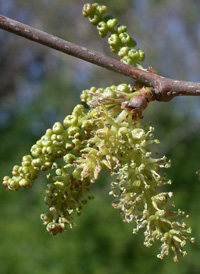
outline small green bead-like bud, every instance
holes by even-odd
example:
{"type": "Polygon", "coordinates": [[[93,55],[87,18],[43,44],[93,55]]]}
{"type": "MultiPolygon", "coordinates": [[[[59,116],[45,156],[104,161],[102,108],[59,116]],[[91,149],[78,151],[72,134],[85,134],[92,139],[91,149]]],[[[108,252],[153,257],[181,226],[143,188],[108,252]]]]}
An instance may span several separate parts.
{"type": "Polygon", "coordinates": [[[135,60],[138,59],[139,55],[138,51],[135,49],[131,49],[130,51],[129,49],[128,55],[131,59],[135,60]]]}
{"type": "Polygon", "coordinates": [[[17,165],[15,165],[14,167],[13,165],[12,174],[14,176],[16,176],[20,173],[20,169],[21,167],[17,165]]]}
{"type": "Polygon", "coordinates": [[[13,177],[13,179],[9,178],[7,186],[8,189],[13,190],[18,190],[20,188],[19,183],[19,179],[18,181],[16,177],[13,177]]]}
{"type": "Polygon", "coordinates": [[[96,8],[96,9],[101,15],[105,13],[107,11],[107,7],[104,5],[98,5],[96,8]]]}
{"type": "Polygon", "coordinates": [[[95,8],[96,7],[92,6],[92,4],[88,3],[84,5],[82,11],[82,13],[84,17],[91,16],[93,13],[94,15],[95,9],[95,8]]]}
{"type": "Polygon", "coordinates": [[[139,55],[138,58],[139,61],[143,61],[145,58],[145,54],[143,50],[141,49],[139,49],[138,52],[139,55]]]}
{"type": "Polygon", "coordinates": [[[128,56],[127,55],[125,56],[121,59],[121,62],[126,63],[124,64],[131,65],[132,63],[132,59],[128,56]]]}
{"type": "Polygon", "coordinates": [[[42,150],[39,146],[35,144],[36,145],[33,145],[31,149],[31,153],[34,157],[38,157],[42,152],[42,150]]]}
{"type": "Polygon", "coordinates": [[[52,129],[47,129],[45,135],[47,136],[51,136],[53,133],[52,129]]]}
{"type": "Polygon", "coordinates": [[[84,114],[84,106],[80,104],[78,104],[73,110],[72,115],[79,116],[82,114],[84,114]]]}
{"type": "Polygon", "coordinates": [[[94,3],[93,2],[92,7],[96,10],[99,5],[98,3],[94,3]]]}
{"type": "Polygon", "coordinates": [[[52,155],[52,154],[55,155],[55,151],[53,147],[54,146],[51,146],[47,147],[47,148],[46,152],[47,150],[47,154],[52,155]]]}
{"type": "Polygon", "coordinates": [[[113,30],[116,25],[117,25],[118,21],[115,17],[114,19],[109,19],[107,22],[107,27],[112,30],[112,28],[113,30]]]}
{"type": "Polygon", "coordinates": [[[117,31],[118,33],[122,33],[127,31],[127,26],[121,24],[117,26],[117,31]]]}
{"type": "Polygon", "coordinates": [[[22,187],[31,187],[32,185],[32,181],[27,179],[23,179],[19,181],[19,186],[22,187]]]}
{"type": "Polygon", "coordinates": [[[77,138],[81,137],[80,136],[80,129],[79,128],[74,126],[74,128],[72,125],[70,128],[69,126],[68,133],[68,138],[72,139],[77,138]]]}
{"type": "Polygon", "coordinates": [[[108,39],[108,41],[109,45],[114,46],[118,45],[120,42],[120,40],[117,34],[111,34],[111,35],[108,39]]]}
{"type": "Polygon", "coordinates": [[[64,126],[67,127],[74,125],[76,125],[76,124],[78,121],[78,119],[76,115],[70,115],[66,116],[66,117],[63,122],[64,126]]]}
{"type": "Polygon", "coordinates": [[[83,122],[82,125],[82,129],[87,130],[92,130],[92,129],[94,125],[94,121],[90,120],[87,120],[83,122]]]}
{"type": "Polygon", "coordinates": [[[123,47],[119,50],[118,55],[118,56],[122,58],[123,57],[127,55],[128,55],[129,49],[129,47],[123,47]]]}
{"type": "Polygon", "coordinates": [[[22,161],[23,166],[30,166],[32,161],[32,159],[31,155],[25,155],[27,156],[23,156],[22,161]]]}
{"type": "Polygon", "coordinates": [[[101,17],[100,16],[95,14],[94,16],[90,16],[89,19],[90,22],[94,25],[99,25],[97,24],[101,21],[101,17]]]}
{"type": "Polygon", "coordinates": [[[60,122],[56,122],[53,126],[52,130],[54,134],[61,134],[63,131],[64,130],[62,124],[60,122]]]}
{"type": "Polygon", "coordinates": [[[122,32],[124,33],[120,33],[119,36],[120,39],[122,43],[127,44],[131,41],[131,37],[130,36],[127,32],[122,32]]]}
{"type": "Polygon", "coordinates": [[[109,97],[115,99],[116,97],[116,92],[110,89],[106,90],[105,89],[104,95],[105,97],[109,97]]]}
{"type": "Polygon", "coordinates": [[[126,93],[130,93],[130,89],[127,84],[121,84],[117,86],[117,91],[126,93]]]}
{"type": "Polygon", "coordinates": [[[65,148],[66,151],[70,151],[73,150],[74,146],[72,143],[66,143],[65,148]]]}
{"type": "Polygon", "coordinates": [[[35,167],[38,168],[36,167],[40,168],[43,164],[43,160],[40,158],[36,159],[35,158],[32,162],[33,167],[35,167]]]}
{"type": "Polygon", "coordinates": [[[9,178],[10,180],[9,176],[4,176],[3,179],[3,186],[7,188],[9,184],[9,178]]]}
{"type": "Polygon", "coordinates": [[[99,22],[97,26],[97,30],[103,32],[107,32],[108,28],[106,23],[104,21],[100,21],[102,22],[99,22]]]}

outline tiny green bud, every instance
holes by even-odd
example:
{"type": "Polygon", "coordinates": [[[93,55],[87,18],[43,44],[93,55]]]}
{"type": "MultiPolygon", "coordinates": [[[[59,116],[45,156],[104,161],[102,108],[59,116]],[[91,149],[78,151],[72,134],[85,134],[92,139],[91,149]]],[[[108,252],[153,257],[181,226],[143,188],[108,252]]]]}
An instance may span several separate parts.
{"type": "Polygon", "coordinates": [[[19,181],[19,186],[22,187],[31,187],[32,185],[32,181],[27,179],[23,179],[19,181]]]}
{"type": "Polygon", "coordinates": [[[76,124],[78,120],[77,116],[75,115],[70,115],[66,116],[66,117],[63,122],[64,126],[67,127],[74,125],[76,125],[76,124]]]}
{"type": "Polygon", "coordinates": [[[127,84],[121,84],[117,86],[117,91],[126,93],[130,93],[130,89],[127,84]]]}
{"type": "Polygon", "coordinates": [[[56,122],[53,126],[52,130],[54,134],[61,134],[63,131],[64,130],[62,124],[60,122],[56,122]]]}
{"type": "Polygon", "coordinates": [[[80,104],[78,104],[73,110],[72,115],[79,116],[84,113],[84,106],[80,104]]]}
{"type": "Polygon", "coordinates": [[[32,162],[33,167],[39,167],[40,168],[43,164],[43,160],[40,158],[36,159],[35,158],[32,162]]]}
{"type": "Polygon", "coordinates": [[[99,21],[100,23],[101,17],[100,16],[95,14],[95,15],[89,17],[89,21],[94,25],[98,25],[99,21]]]}
{"type": "Polygon", "coordinates": [[[91,5],[93,4],[88,3],[84,5],[82,11],[83,16],[86,17],[91,15],[94,14],[95,10],[94,6],[91,5]]]}
{"type": "Polygon", "coordinates": [[[120,42],[119,38],[117,34],[111,34],[111,35],[108,39],[108,41],[109,45],[114,46],[118,45],[120,42]]]}
{"type": "Polygon", "coordinates": [[[107,22],[107,27],[112,30],[112,28],[113,30],[116,25],[117,25],[118,21],[115,17],[114,19],[109,19],[107,22]]]}
{"type": "Polygon", "coordinates": [[[138,59],[139,55],[138,51],[135,49],[131,49],[130,51],[129,49],[128,55],[131,59],[135,60],[138,59]]]}
{"type": "Polygon", "coordinates": [[[118,24],[117,31],[119,34],[127,31],[127,26],[123,25],[120,24],[119,26],[118,24]]]}
{"type": "Polygon", "coordinates": [[[72,143],[66,143],[65,148],[66,151],[70,151],[73,150],[74,146],[72,143]]]}
{"type": "Polygon", "coordinates": [[[127,55],[125,56],[121,59],[121,62],[126,63],[124,64],[131,65],[132,63],[132,59],[128,56],[127,55]]]}
{"type": "Polygon", "coordinates": [[[105,13],[107,11],[107,7],[104,5],[98,5],[96,8],[96,9],[101,15],[105,13]]]}
{"type": "Polygon", "coordinates": [[[68,138],[72,139],[75,138],[79,138],[80,136],[80,129],[79,128],[74,126],[74,128],[72,125],[70,128],[69,126],[68,133],[68,138]]]}
{"type": "Polygon", "coordinates": [[[34,157],[38,157],[42,152],[42,150],[39,146],[35,144],[36,145],[33,145],[31,149],[31,153],[34,157]]]}
{"type": "Polygon", "coordinates": [[[143,50],[141,49],[139,49],[138,52],[139,55],[138,58],[139,61],[143,61],[145,58],[145,54],[143,50]]]}
{"type": "Polygon", "coordinates": [[[31,155],[25,155],[27,156],[23,156],[22,161],[23,166],[27,166],[31,165],[32,159],[31,155]]]}
{"type": "Polygon", "coordinates": [[[130,42],[131,41],[131,37],[130,36],[127,32],[122,32],[124,33],[120,33],[119,36],[120,39],[122,43],[126,44],[130,42]]]}
{"type": "Polygon", "coordinates": [[[119,50],[118,55],[118,56],[122,58],[123,57],[127,55],[128,55],[129,49],[129,47],[123,47],[119,50]]]}
{"type": "Polygon", "coordinates": [[[108,28],[107,29],[107,25],[104,21],[100,21],[102,22],[99,22],[97,26],[97,30],[103,32],[107,32],[108,28]]]}
{"type": "Polygon", "coordinates": [[[51,136],[53,132],[52,129],[47,129],[45,135],[47,136],[51,136]]]}

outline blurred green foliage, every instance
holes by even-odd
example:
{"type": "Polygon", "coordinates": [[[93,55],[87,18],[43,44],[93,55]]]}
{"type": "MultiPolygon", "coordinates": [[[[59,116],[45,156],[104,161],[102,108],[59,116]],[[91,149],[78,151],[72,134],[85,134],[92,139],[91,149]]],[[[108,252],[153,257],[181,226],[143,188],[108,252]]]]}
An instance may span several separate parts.
{"type": "MultiPolygon", "coordinates": [[[[158,246],[148,249],[143,246],[143,234],[132,235],[132,224],[123,224],[118,212],[111,207],[112,199],[108,196],[110,179],[103,173],[92,189],[95,199],[85,206],[83,213],[76,221],[77,227],[60,235],[54,236],[47,234],[39,217],[45,210],[43,199],[46,186],[45,178],[41,176],[32,188],[10,193],[1,186],[0,197],[0,274],[48,273],[83,274],[132,273],[195,274],[200,273],[199,251],[200,241],[199,231],[200,223],[199,214],[200,210],[199,201],[200,186],[195,171],[200,167],[199,146],[199,137],[200,133],[198,104],[200,98],[178,98],[168,104],[155,102],[151,103],[145,113],[144,123],[148,123],[150,119],[156,129],[155,134],[161,141],[160,150],[172,159],[172,167],[169,171],[169,178],[172,178],[173,184],[170,188],[173,192],[176,205],[190,214],[189,222],[193,229],[193,235],[196,239],[196,244],[188,249],[188,255],[176,264],[169,258],[163,262],[156,258],[158,246]]],[[[113,73],[37,45],[7,33],[0,32],[1,83],[0,128],[0,176],[10,174],[12,166],[20,162],[23,155],[28,154],[31,146],[55,121],[62,121],[78,102],[81,90],[93,86],[103,87],[124,82],[130,83],[131,80],[113,73]]],[[[200,23],[198,1],[128,0],[121,1],[111,0],[109,4],[109,10],[134,33],[139,47],[144,49],[147,55],[146,66],[152,65],[158,72],[166,76],[179,79],[199,81],[199,50],[200,43],[198,27],[200,23]]],[[[84,45],[91,49],[109,54],[108,47],[86,20],[81,17],[81,8],[85,1],[45,1],[1,0],[0,10],[3,14],[45,30],[76,43],[84,45]]]]}

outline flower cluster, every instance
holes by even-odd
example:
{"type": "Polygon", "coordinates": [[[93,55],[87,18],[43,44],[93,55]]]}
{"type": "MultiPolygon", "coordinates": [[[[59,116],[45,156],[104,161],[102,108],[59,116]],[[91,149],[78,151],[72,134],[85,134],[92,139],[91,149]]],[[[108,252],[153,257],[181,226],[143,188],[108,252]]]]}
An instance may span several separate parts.
{"type": "MultiPolygon", "coordinates": [[[[174,253],[174,261],[178,261],[178,254],[187,255],[183,248],[188,240],[194,243],[194,239],[189,237],[191,230],[182,220],[185,214],[180,209],[174,210],[174,203],[169,200],[173,197],[173,192],[163,192],[164,185],[171,184],[163,170],[170,167],[170,163],[165,156],[161,158],[155,158],[150,149],[150,145],[160,143],[153,135],[154,127],[141,126],[142,113],[151,99],[150,89],[137,82],[134,86],[122,84],[105,88],[91,88],[82,92],[81,97],[82,104],[77,105],[71,114],[64,119],[63,123],[57,122],[31,147],[31,154],[23,157],[20,166],[13,166],[12,177],[7,176],[3,177],[3,185],[10,190],[17,190],[21,188],[31,187],[39,172],[49,170],[45,202],[48,210],[40,216],[48,232],[55,235],[64,231],[68,227],[73,228],[75,224],[73,218],[73,213],[80,215],[82,211],[82,206],[95,197],[90,194],[90,184],[96,181],[102,168],[116,177],[116,181],[112,181],[110,195],[114,196],[113,207],[118,209],[123,218],[124,222],[135,223],[133,233],[137,233],[140,229],[144,229],[145,238],[144,242],[145,246],[150,247],[154,241],[159,240],[161,244],[161,250],[157,257],[163,259],[171,249],[174,253]]],[[[103,16],[108,8],[95,4],[85,4],[83,8],[83,14],[92,24],[96,25],[100,35],[105,38],[110,32],[108,40],[111,51],[118,54],[122,62],[130,65],[132,64],[143,69],[139,62],[144,60],[144,51],[131,48],[136,46],[136,42],[127,32],[127,27],[118,23],[117,19],[110,16],[103,16]]]]}
{"type": "Polygon", "coordinates": [[[84,5],[82,13],[84,17],[89,17],[89,21],[94,25],[97,26],[97,29],[100,36],[104,38],[109,34],[108,41],[109,46],[110,44],[110,49],[113,53],[117,53],[123,63],[130,65],[134,64],[136,66],[141,68],[139,62],[144,60],[145,56],[144,52],[141,48],[137,50],[132,47],[136,47],[136,41],[128,34],[127,30],[127,26],[120,24],[118,24],[118,20],[109,15],[104,17],[104,13],[107,11],[107,7],[100,5],[96,3],[90,4],[89,3],[84,5]]]}
{"type": "Polygon", "coordinates": [[[137,233],[141,228],[145,229],[145,239],[144,243],[148,248],[156,240],[161,240],[161,251],[158,257],[163,258],[168,255],[170,248],[174,253],[174,261],[178,261],[178,253],[185,255],[183,248],[189,238],[187,234],[192,232],[181,219],[184,214],[181,210],[176,211],[172,209],[174,203],[169,203],[173,193],[160,191],[164,185],[172,183],[161,170],[170,167],[170,162],[164,157],[158,159],[152,156],[149,145],[160,142],[153,137],[153,127],[141,127],[140,118],[135,116],[132,112],[120,107],[125,100],[137,98],[138,94],[130,85],[122,84],[117,86],[112,86],[105,89],[93,87],[82,92],[81,99],[83,103],[90,107],[89,112],[85,111],[83,105],[78,105],[74,108],[73,112],[64,119],[63,124],[55,123],[52,129],[48,129],[45,135],[31,147],[31,154],[23,157],[21,166],[13,166],[13,178],[4,177],[4,186],[11,190],[16,190],[22,187],[31,186],[39,171],[51,170],[47,177],[51,181],[46,192],[45,202],[47,206],[47,212],[40,216],[46,226],[48,232],[54,235],[67,229],[67,225],[74,228],[73,213],[81,214],[82,206],[94,197],[90,193],[90,184],[96,181],[101,170],[105,170],[116,176],[116,181],[112,182],[110,194],[114,196],[113,206],[119,210],[125,222],[137,224],[132,232],[137,233]]]}
{"type": "MultiPolygon", "coordinates": [[[[121,165],[113,172],[117,174],[117,180],[111,184],[112,188],[110,195],[114,195],[115,199],[113,206],[118,209],[123,217],[124,221],[128,223],[133,222],[136,224],[136,228],[134,228],[133,233],[137,233],[142,228],[146,229],[144,233],[145,237],[144,245],[150,247],[155,240],[161,240],[161,251],[158,257],[162,259],[169,254],[170,248],[174,253],[174,261],[178,261],[178,253],[184,256],[187,252],[182,250],[189,238],[187,235],[191,233],[191,228],[187,228],[186,224],[181,219],[185,213],[180,210],[175,211],[171,208],[175,205],[169,200],[173,196],[173,192],[160,192],[162,187],[167,184],[171,184],[171,181],[166,179],[166,174],[161,172],[161,170],[170,167],[170,161],[167,162],[165,156],[159,159],[154,158],[148,148],[148,146],[154,142],[159,143],[157,139],[153,140],[153,127],[147,128],[134,128],[130,131],[126,128],[119,132],[118,138],[124,143],[123,151],[122,155],[124,163],[121,165]]],[[[195,241],[192,237],[191,242],[195,241]]]]}

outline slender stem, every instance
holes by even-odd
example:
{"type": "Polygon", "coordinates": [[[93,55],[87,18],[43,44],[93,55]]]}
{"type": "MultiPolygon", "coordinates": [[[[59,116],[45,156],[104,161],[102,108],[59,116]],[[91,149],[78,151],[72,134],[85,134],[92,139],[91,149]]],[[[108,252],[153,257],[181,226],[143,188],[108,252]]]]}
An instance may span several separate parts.
{"type": "Polygon", "coordinates": [[[24,24],[1,15],[0,16],[0,28],[15,34],[44,45],[57,50],[66,54],[73,56],[102,67],[112,71],[117,72],[141,82],[146,86],[152,87],[151,91],[154,95],[152,99],[160,101],[168,101],[177,96],[184,95],[200,95],[200,83],[194,82],[178,81],[160,76],[153,73],[136,68],[122,63],[116,60],[93,51],[89,50],[84,47],[77,45],[52,35],[24,24]]]}

